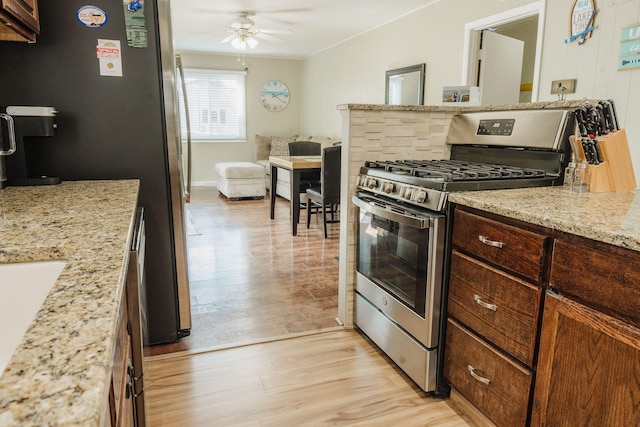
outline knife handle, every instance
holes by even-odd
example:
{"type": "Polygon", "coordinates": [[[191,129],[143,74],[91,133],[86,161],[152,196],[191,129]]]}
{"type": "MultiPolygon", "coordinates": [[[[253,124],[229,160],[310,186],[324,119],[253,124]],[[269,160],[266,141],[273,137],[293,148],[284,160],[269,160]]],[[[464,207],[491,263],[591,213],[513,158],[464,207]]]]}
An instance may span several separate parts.
{"type": "Polygon", "coordinates": [[[606,101],[608,101],[610,105],[612,117],[612,123],[615,129],[614,131],[616,131],[620,130],[617,113],[614,101],[613,99],[610,99],[606,101]]]}
{"type": "Polygon", "coordinates": [[[596,140],[595,139],[593,144],[595,149],[595,150],[598,163],[603,163],[604,161],[601,148],[599,142],[596,140]]]}

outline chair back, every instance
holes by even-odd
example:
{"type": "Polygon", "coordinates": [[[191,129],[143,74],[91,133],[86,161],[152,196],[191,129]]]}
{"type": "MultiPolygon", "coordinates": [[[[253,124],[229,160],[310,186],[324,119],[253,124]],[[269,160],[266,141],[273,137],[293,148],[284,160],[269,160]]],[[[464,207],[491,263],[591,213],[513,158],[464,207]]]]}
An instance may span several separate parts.
{"type": "Polygon", "coordinates": [[[322,148],[322,162],[321,185],[321,193],[325,203],[340,203],[341,164],[341,145],[322,148]]]}
{"type": "Polygon", "coordinates": [[[321,155],[322,148],[320,143],[313,142],[309,141],[295,141],[288,143],[288,150],[289,156],[304,156],[321,155]]]}

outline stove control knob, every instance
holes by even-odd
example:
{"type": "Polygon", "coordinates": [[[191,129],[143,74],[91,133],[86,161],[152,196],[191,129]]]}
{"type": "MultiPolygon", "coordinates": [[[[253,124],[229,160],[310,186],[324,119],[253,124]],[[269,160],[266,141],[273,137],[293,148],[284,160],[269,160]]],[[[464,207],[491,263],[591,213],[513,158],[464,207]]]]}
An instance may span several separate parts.
{"type": "Polygon", "coordinates": [[[361,185],[361,181],[362,183],[363,178],[362,176],[358,176],[356,180],[356,187],[360,187],[361,185]]]}
{"type": "Polygon", "coordinates": [[[425,202],[427,199],[427,195],[426,191],[422,190],[420,190],[419,192],[418,190],[415,200],[416,202],[421,203],[425,202]]]}
{"type": "Polygon", "coordinates": [[[413,189],[409,187],[407,187],[403,189],[402,196],[406,199],[410,201],[413,193],[413,189]]]}
{"type": "Polygon", "coordinates": [[[387,182],[382,184],[382,191],[387,194],[391,194],[394,190],[394,184],[389,182],[387,182]]]}
{"type": "Polygon", "coordinates": [[[369,178],[366,183],[366,187],[370,189],[375,189],[378,185],[377,181],[375,179],[371,178],[369,178]]]}

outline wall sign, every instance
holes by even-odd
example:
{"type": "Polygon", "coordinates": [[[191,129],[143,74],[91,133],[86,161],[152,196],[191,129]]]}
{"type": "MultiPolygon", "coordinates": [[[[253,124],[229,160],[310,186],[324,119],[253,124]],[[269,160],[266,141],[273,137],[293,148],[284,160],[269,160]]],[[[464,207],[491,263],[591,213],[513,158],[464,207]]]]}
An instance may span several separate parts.
{"type": "Polygon", "coordinates": [[[621,70],[640,67],[640,24],[635,24],[622,29],[619,56],[619,60],[618,69],[621,70]]]}
{"type": "Polygon", "coordinates": [[[578,45],[582,45],[588,38],[590,38],[595,28],[594,23],[594,19],[597,12],[595,5],[594,0],[575,0],[570,11],[569,22],[569,37],[565,39],[565,43],[570,43],[577,40],[578,45]]]}
{"type": "Polygon", "coordinates": [[[76,15],[78,22],[87,27],[92,28],[98,28],[104,26],[107,22],[108,18],[106,12],[98,7],[88,5],[84,6],[77,10],[76,15]]]}

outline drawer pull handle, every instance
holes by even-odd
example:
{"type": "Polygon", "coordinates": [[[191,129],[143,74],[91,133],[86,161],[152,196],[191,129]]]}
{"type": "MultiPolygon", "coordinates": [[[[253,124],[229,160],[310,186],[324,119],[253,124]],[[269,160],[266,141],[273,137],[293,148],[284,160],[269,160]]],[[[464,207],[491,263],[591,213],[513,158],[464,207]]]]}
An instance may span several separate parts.
{"type": "Polygon", "coordinates": [[[495,311],[497,310],[497,305],[493,304],[487,303],[481,300],[481,297],[478,295],[474,295],[474,297],[473,298],[476,303],[488,309],[495,311]]]}
{"type": "Polygon", "coordinates": [[[475,368],[470,365],[468,365],[468,370],[471,376],[475,379],[483,383],[483,384],[488,385],[490,384],[490,380],[487,378],[482,377],[478,375],[474,372],[475,368]]]}
{"type": "Polygon", "coordinates": [[[502,243],[504,242],[494,241],[490,240],[484,236],[480,235],[479,234],[479,239],[483,244],[494,247],[498,248],[502,248],[504,244],[502,243]]]}

